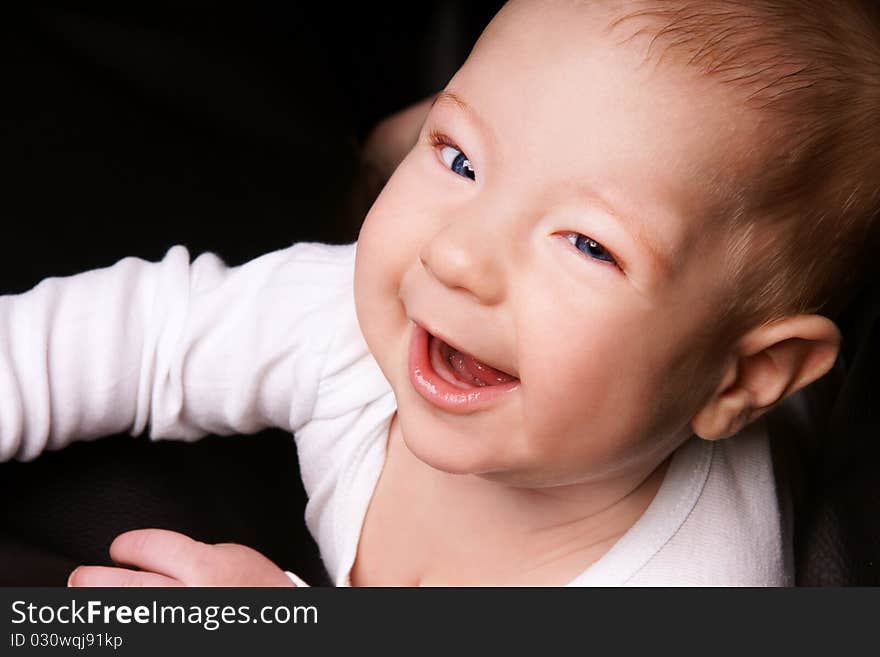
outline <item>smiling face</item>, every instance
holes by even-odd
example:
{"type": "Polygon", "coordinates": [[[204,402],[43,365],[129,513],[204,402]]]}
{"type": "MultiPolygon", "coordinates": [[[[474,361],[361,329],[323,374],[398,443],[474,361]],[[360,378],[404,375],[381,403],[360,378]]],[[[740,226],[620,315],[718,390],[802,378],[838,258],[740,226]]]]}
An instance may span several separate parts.
{"type": "Polygon", "coordinates": [[[402,162],[369,213],[359,237],[355,289],[359,321],[370,349],[395,391],[400,426],[409,450],[432,467],[452,473],[471,473],[519,486],[547,486],[647,475],[690,434],[689,420],[718,382],[721,356],[709,330],[721,301],[726,250],[707,181],[745,172],[747,158],[735,144],[754,143],[721,91],[682,72],[651,70],[636,44],[619,45],[620,36],[607,33],[609,18],[602,6],[566,2],[510,3],[494,20],[430,112],[418,144],[402,162]],[[450,372],[472,372],[481,362],[503,372],[486,387],[455,383],[450,372]],[[450,404],[444,390],[479,399],[476,403],[450,404]]]}

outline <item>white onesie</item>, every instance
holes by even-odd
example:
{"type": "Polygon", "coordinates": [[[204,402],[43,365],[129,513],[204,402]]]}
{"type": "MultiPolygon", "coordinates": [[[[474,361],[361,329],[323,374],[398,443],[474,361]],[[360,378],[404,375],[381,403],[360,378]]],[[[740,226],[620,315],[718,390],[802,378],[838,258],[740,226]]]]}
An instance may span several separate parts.
{"type": "MultiPolygon", "coordinates": [[[[0,459],[28,459],[71,442],[126,431],[138,435],[149,426],[150,437],[192,440],[207,434],[250,433],[275,426],[293,432],[308,501],[305,518],[334,584],[347,586],[366,510],[383,465],[389,427],[397,405],[391,388],[367,349],[354,312],[353,275],[356,244],[341,246],[303,243],[264,256],[232,269],[209,253],[190,263],[187,249],[174,246],[159,264],[128,258],[109,268],[45,281],[26,294],[0,297],[0,459]]],[[[656,497],[634,526],[599,560],[572,581],[570,585],[765,585],[776,586],[793,584],[791,550],[784,537],[764,425],[755,423],[733,439],[711,442],[693,438],[676,452],[656,497]]]]}

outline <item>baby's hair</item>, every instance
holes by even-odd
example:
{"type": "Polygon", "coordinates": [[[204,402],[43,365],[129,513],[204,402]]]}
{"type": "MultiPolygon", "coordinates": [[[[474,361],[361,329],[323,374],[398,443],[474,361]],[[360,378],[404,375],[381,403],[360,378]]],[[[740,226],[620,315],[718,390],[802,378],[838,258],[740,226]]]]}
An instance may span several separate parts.
{"type": "Polygon", "coordinates": [[[640,0],[623,3],[610,29],[634,25],[624,42],[639,36],[647,39],[646,62],[683,64],[733,90],[746,112],[765,128],[760,153],[768,153],[759,176],[741,182],[736,190],[728,190],[731,281],[736,281],[723,316],[725,324],[745,328],[790,314],[819,312],[834,318],[870,265],[869,244],[876,243],[877,219],[880,208],[880,26],[877,3],[868,0],[640,0]]]}

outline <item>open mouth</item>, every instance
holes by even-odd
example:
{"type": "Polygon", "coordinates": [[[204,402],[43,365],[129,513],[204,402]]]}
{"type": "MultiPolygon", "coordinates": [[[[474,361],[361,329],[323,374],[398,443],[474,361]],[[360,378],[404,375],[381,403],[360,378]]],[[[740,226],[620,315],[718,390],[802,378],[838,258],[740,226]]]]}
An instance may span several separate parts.
{"type": "Polygon", "coordinates": [[[505,384],[517,380],[516,377],[493,367],[479,360],[472,355],[458,350],[434,335],[428,334],[428,347],[431,363],[435,371],[448,382],[462,389],[467,389],[505,384]]]}
{"type": "Polygon", "coordinates": [[[520,386],[519,378],[485,363],[475,357],[448,344],[430,333],[417,323],[413,323],[409,356],[409,377],[413,386],[422,397],[439,408],[457,413],[469,413],[484,409],[500,400],[520,386]]]}

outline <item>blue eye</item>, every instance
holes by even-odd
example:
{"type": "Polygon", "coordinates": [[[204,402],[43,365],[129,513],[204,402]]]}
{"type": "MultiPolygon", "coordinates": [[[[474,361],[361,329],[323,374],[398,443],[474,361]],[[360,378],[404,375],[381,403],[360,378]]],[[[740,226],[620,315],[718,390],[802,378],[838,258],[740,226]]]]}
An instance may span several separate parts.
{"type": "Polygon", "coordinates": [[[458,149],[446,144],[440,153],[441,158],[446,165],[452,169],[457,174],[475,181],[475,172],[467,156],[458,149]]]}
{"type": "Polygon", "coordinates": [[[616,264],[615,260],[607,250],[595,241],[588,237],[578,233],[571,232],[565,234],[566,239],[572,243],[576,248],[591,258],[616,264]]]}

